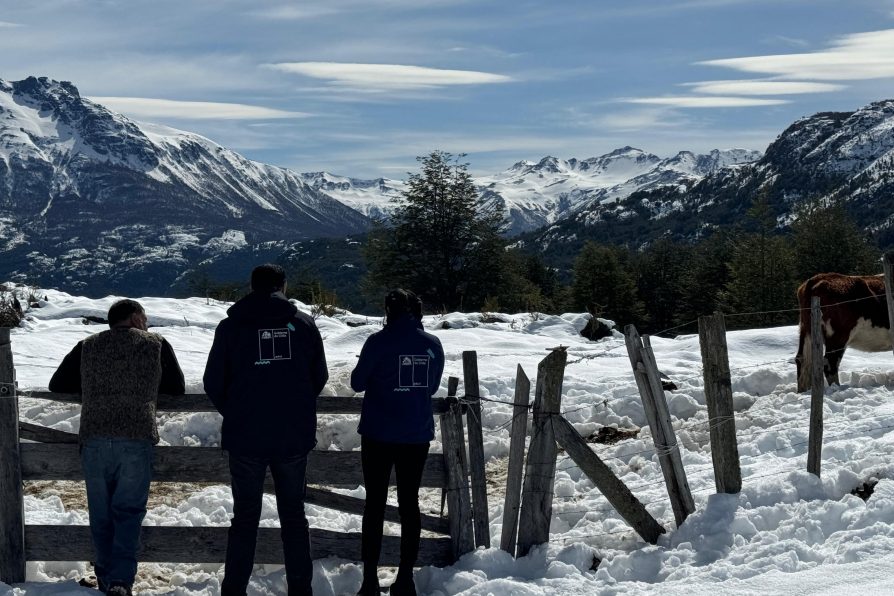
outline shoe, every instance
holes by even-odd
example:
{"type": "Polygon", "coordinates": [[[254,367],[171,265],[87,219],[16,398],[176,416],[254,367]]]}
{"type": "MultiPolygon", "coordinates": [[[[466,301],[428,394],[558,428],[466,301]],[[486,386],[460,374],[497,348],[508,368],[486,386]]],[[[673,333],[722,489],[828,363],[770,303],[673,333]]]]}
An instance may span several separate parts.
{"type": "Polygon", "coordinates": [[[112,584],[106,592],[107,596],[133,596],[131,587],[123,584],[112,584]]]}
{"type": "Polygon", "coordinates": [[[98,589],[97,583],[86,577],[82,577],[78,582],[80,586],[93,589],[98,589]]]}
{"type": "Polygon", "coordinates": [[[407,573],[403,573],[399,571],[397,576],[389,591],[389,596],[417,596],[415,585],[413,578],[412,572],[407,573]]]}

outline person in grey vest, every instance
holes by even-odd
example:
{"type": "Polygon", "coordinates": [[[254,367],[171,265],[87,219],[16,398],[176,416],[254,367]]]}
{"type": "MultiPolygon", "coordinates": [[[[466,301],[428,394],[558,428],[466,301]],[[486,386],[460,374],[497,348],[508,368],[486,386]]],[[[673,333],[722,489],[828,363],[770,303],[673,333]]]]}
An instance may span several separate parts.
{"type": "Polygon", "coordinates": [[[80,341],[64,359],[50,381],[49,389],[54,392],[80,394],[82,403],[79,433],[80,451],[86,486],[91,534],[96,554],[95,570],[100,590],[112,596],[130,596],[136,573],[142,521],[146,513],[155,445],[159,440],[156,422],[156,408],[158,393],[180,395],[185,391],[184,377],[172,347],[162,336],[147,331],[148,319],[143,307],[134,300],[124,299],[114,303],[108,311],[109,329],[80,341]]]}
{"type": "Polygon", "coordinates": [[[284,555],[289,596],[311,596],[313,572],[308,522],[304,510],[306,471],[309,453],[316,444],[316,401],[328,378],[323,342],[314,320],[301,311],[285,297],[286,279],[282,266],[266,264],[254,268],[251,274],[251,292],[228,309],[227,316],[217,327],[203,377],[205,391],[223,417],[221,436],[222,447],[228,454],[233,500],[233,515],[229,529],[224,578],[221,585],[221,596],[244,596],[251,576],[262,509],[265,476],[268,467],[273,477],[284,555]]]}

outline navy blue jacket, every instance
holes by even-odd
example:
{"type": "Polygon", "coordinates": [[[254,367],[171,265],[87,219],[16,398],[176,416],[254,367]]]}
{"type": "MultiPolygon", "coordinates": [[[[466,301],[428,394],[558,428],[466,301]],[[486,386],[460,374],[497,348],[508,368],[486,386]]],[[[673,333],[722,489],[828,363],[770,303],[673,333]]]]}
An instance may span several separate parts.
{"type": "Polygon", "coordinates": [[[361,435],[382,442],[413,444],[427,443],[434,438],[434,423],[431,402],[431,397],[439,387],[444,365],[444,353],[440,342],[435,336],[424,331],[418,321],[409,314],[387,324],[384,329],[371,335],[364,344],[357,364],[351,375],[351,386],[356,392],[365,391],[358,431],[361,435]]]}
{"type": "Polygon", "coordinates": [[[316,401],[328,378],[322,339],[312,318],[302,313],[280,293],[270,294],[253,292],[227,309],[228,316],[217,327],[203,377],[205,391],[223,417],[222,434],[222,447],[235,454],[265,457],[296,455],[309,452],[316,445],[316,401]]]}

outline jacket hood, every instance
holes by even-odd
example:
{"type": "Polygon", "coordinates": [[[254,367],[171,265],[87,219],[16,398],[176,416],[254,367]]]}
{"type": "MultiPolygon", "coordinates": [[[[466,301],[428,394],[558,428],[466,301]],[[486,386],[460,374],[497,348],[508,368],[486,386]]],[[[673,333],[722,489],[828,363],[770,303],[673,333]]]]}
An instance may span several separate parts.
{"type": "Polygon", "coordinates": [[[394,329],[417,328],[422,329],[423,327],[420,321],[410,314],[407,313],[386,319],[385,328],[390,329],[394,329]]]}
{"type": "Polygon", "coordinates": [[[227,315],[233,319],[243,321],[277,321],[294,317],[299,310],[280,292],[270,293],[252,292],[238,301],[227,310],[227,315]]]}

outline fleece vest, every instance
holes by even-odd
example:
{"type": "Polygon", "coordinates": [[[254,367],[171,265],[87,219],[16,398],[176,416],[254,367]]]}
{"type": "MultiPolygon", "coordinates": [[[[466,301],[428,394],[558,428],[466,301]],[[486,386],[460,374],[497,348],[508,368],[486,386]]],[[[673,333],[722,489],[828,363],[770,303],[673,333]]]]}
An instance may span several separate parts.
{"type": "Polygon", "coordinates": [[[102,437],[150,440],[154,445],[159,439],[156,422],[156,409],[158,390],[162,372],[161,365],[162,338],[155,334],[132,328],[113,328],[84,339],[81,359],[82,405],[79,438],[82,443],[91,438],[102,437]]]}

